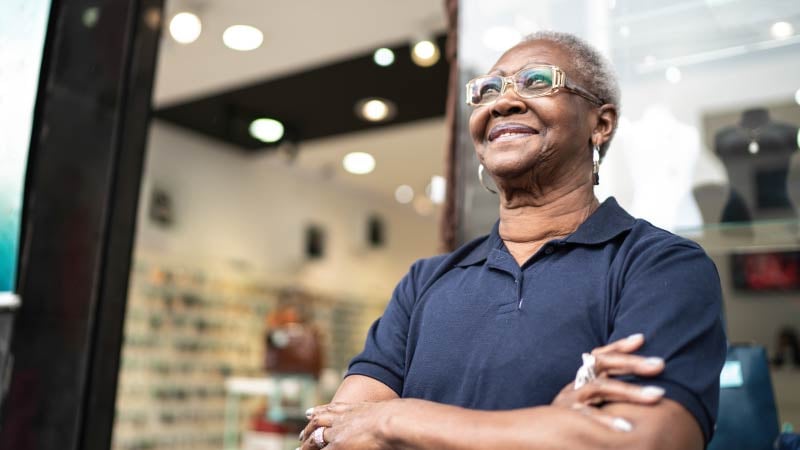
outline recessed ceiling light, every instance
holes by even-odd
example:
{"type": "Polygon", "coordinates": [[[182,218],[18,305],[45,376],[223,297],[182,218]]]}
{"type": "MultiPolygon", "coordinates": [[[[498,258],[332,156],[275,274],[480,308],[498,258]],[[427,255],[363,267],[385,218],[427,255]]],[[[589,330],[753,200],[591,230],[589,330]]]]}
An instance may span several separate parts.
{"type": "Polygon", "coordinates": [[[622,25],[619,30],[619,34],[624,38],[626,38],[630,36],[630,31],[631,33],[629,26],[626,25],[622,25]]]}
{"type": "Polygon", "coordinates": [[[252,137],[260,141],[267,143],[274,143],[280,140],[284,134],[284,127],[282,123],[274,119],[268,118],[260,118],[251,122],[249,128],[249,132],[252,137]]]}
{"type": "Polygon", "coordinates": [[[773,24],[770,29],[770,32],[773,38],[780,40],[786,39],[790,37],[794,34],[794,28],[792,24],[784,21],[780,21],[773,24]]]}
{"type": "Polygon", "coordinates": [[[353,174],[367,174],[373,171],[376,165],[374,157],[368,153],[362,152],[353,152],[346,155],[343,160],[343,166],[346,171],[353,174]]]}
{"type": "Polygon", "coordinates": [[[414,191],[410,186],[406,185],[401,185],[396,188],[395,193],[395,199],[400,203],[405,204],[409,203],[413,200],[414,196],[414,191]]]}
{"type": "Polygon", "coordinates": [[[427,39],[416,42],[413,47],[411,56],[414,63],[422,67],[428,67],[434,65],[439,60],[440,54],[438,46],[430,40],[427,39]]]}
{"type": "Polygon", "coordinates": [[[186,44],[194,42],[200,36],[202,29],[202,25],[199,17],[194,14],[187,12],[182,12],[175,15],[171,20],[169,26],[170,34],[175,41],[182,44],[186,44]]]}
{"type": "Polygon", "coordinates": [[[379,48],[374,52],[373,59],[376,64],[380,66],[385,67],[390,66],[394,62],[395,58],[394,52],[387,48],[379,48]]]}
{"type": "Polygon", "coordinates": [[[681,71],[675,66],[671,66],[666,69],[665,74],[666,79],[672,84],[676,84],[681,81],[682,77],[681,71]]]}
{"type": "Polygon", "coordinates": [[[506,26],[495,26],[485,30],[482,37],[483,44],[488,48],[495,51],[504,51],[520,42],[522,38],[521,33],[512,27],[506,26]]]}
{"type": "Polygon", "coordinates": [[[431,176],[431,180],[427,187],[426,192],[431,201],[435,204],[440,204],[444,203],[445,199],[446,187],[446,181],[444,177],[437,175],[431,176]]]}
{"type": "Polygon", "coordinates": [[[223,34],[223,41],[226,46],[234,50],[243,51],[249,51],[259,48],[263,42],[263,33],[257,28],[247,25],[234,25],[227,28],[223,34]]]}
{"type": "Polygon", "coordinates": [[[394,116],[396,108],[392,102],[388,100],[379,98],[367,98],[356,103],[356,115],[365,120],[372,122],[378,122],[387,120],[394,116]]]}

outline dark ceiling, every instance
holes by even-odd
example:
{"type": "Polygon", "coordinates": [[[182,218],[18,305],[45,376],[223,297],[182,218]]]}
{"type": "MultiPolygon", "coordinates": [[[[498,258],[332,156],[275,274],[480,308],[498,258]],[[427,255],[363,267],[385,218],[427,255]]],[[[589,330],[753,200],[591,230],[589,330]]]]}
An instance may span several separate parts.
{"type": "MultiPolygon", "coordinates": [[[[281,121],[286,129],[285,138],[296,142],[414,121],[444,115],[449,67],[444,57],[431,67],[420,67],[411,62],[409,44],[391,47],[395,54],[395,63],[388,67],[377,66],[373,61],[371,53],[325,66],[200,98],[157,110],[156,117],[237,146],[248,151],[258,151],[271,147],[249,136],[248,128],[251,121],[260,117],[269,117],[281,121]],[[355,115],[355,103],[367,97],[378,97],[390,100],[398,107],[392,120],[380,123],[367,122],[355,115]]],[[[443,54],[445,46],[444,37],[440,36],[437,41],[443,54]]]]}

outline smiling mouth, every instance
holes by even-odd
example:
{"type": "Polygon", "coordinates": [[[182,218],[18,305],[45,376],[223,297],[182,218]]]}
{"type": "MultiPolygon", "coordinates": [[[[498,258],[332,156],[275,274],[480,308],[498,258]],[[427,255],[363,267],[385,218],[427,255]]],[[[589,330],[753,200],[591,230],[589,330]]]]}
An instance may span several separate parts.
{"type": "Polygon", "coordinates": [[[492,128],[488,136],[488,141],[490,142],[498,140],[502,141],[507,140],[517,139],[539,134],[537,130],[527,126],[519,124],[501,124],[492,128]]]}

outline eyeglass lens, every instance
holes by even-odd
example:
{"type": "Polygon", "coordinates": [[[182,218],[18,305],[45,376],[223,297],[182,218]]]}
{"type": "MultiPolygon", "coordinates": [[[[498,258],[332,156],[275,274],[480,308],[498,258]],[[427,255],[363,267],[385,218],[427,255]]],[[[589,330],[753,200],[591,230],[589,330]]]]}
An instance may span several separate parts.
{"type": "MultiPolygon", "coordinates": [[[[514,75],[513,80],[517,94],[523,97],[533,97],[546,94],[552,89],[554,76],[552,68],[546,67],[536,67],[525,69],[514,75]]],[[[471,103],[476,105],[487,104],[496,100],[501,94],[505,78],[498,76],[479,77],[470,83],[469,88],[471,103]]]]}

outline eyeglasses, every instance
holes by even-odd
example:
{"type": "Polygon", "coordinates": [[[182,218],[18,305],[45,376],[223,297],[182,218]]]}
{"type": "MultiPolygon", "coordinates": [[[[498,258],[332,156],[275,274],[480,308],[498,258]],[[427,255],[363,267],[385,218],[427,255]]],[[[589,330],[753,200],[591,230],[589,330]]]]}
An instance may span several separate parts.
{"type": "Polygon", "coordinates": [[[524,98],[531,98],[555,94],[561,89],[576,94],[597,105],[603,105],[605,102],[585,89],[568,81],[563,70],[556,66],[548,65],[536,65],[524,68],[513,75],[505,77],[497,75],[482,76],[469,81],[466,85],[466,103],[474,107],[492,104],[503,95],[508,85],[512,86],[517,95],[524,98]]]}

